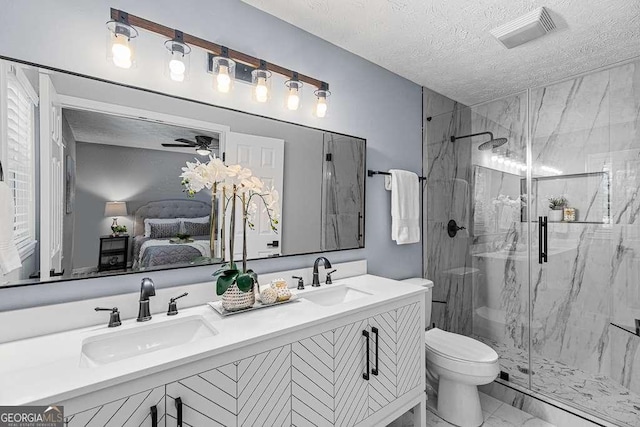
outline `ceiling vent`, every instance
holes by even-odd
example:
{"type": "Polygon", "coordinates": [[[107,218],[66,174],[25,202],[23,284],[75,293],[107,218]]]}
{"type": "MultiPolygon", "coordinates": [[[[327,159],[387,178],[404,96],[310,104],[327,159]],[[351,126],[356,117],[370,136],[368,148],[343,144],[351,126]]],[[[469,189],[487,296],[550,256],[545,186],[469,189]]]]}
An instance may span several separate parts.
{"type": "Polygon", "coordinates": [[[540,37],[552,30],[556,28],[548,12],[544,7],[540,7],[508,23],[494,29],[489,32],[495,37],[506,47],[510,49],[540,37]]]}

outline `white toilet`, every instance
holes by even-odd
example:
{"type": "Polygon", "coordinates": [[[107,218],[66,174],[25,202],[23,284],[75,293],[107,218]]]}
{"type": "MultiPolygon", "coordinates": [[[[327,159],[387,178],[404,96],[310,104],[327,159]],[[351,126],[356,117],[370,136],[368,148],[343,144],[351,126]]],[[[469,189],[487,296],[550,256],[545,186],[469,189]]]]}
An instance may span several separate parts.
{"type": "MultiPolygon", "coordinates": [[[[425,332],[426,348],[427,370],[430,375],[438,379],[438,395],[437,412],[440,417],[452,424],[463,427],[477,427],[483,423],[483,416],[477,386],[491,383],[499,374],[498,354],[490,347],[478,341],[468,337],[434,328],[425,332]]],[[[426,286],[428,290],[426,298],[425,313],[426,324],[430,326],[433,282],[427,279],[413,278],[404,281],[418,285],[426,286]]]]}

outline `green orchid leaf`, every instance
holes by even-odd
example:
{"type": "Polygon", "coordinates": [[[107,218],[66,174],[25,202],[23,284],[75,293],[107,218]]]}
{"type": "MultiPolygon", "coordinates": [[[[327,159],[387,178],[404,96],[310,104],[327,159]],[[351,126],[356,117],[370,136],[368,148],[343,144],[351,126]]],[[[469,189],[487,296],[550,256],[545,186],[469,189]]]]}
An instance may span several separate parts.
{"type": "Polygon", "coordinates": [[[227,290],[237,280],[238,275],[236,270],[236,273],[227,275],[226,274],[218,276],[216,280],[216,292],[218,296],[224,294],[227,290]]]}
{"type": "Polygon", "coordinates": [[[244,273],[237,276],[237,285],[239,290],[243,292],[247,292],[251,290],[254,283],[254,278],[251,274],[247,273],[244,273]]]}

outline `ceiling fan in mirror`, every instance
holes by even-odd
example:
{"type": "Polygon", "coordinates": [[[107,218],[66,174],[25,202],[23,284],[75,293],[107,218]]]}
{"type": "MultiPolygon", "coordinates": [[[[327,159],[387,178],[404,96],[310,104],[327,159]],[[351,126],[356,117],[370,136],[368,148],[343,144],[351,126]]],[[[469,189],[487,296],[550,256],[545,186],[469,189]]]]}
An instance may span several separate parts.
{"type": "MultiPolygon", "coordinates": [[[[212,147],[213,137],[202,135],[196,135],[194,141],[183,138],[174,139],[180,144],[166,143],[162,143],[162,146],[167,147],[187,148],[191,147],[196,149],[197,154],[204,156],[211,154],[212,148],[218,148],[215,146],[212,147]]],[[[216,144],[218,141],[216,138],[215,140],[216,144]]]]}

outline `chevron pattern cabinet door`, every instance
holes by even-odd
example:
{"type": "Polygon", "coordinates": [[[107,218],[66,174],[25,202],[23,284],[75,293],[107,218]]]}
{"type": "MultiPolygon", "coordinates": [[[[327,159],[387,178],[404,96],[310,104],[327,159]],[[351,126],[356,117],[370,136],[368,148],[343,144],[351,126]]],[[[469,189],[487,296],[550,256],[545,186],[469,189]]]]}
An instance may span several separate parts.
{"type": "Polygon", "coordinates": [[[167,426],[175,426],[177,422],[177,413],[174,400],[179,397],[182,401],[183,423],[184,427],[217,426],[235,427],[237,422],[237,407],[236,403],[238,368],[236,362],[214,369],[168,384],[166,388],[167,426]]]}
{"type": "Polygon", "coordinates": [[[421,372],[421,357],[424,357],[424,349],[421,345],[421,336],[424,332],[421,327],[421,316],[422,307],[420,303],[415,303],[397,309],[397,396],[399,397],[419,385],[422,377],[426,374],[421,372]]]}
{"type": "Polygon", "coordinates": [[[341,426],[350,427],[365,419],[368,415],[368,389],[370,381],[364,380],[362,374],[366,372],[366,340],[361,331],[368,329],[368,320],[363,320],[334,330],[335,400],[335,426],[341,426]]]}
{"type": "Polygon", "coordinates": [[[254,426],[258,427],[265,426],[291,426],[291,345],[287,345],[238,361],[238,393],[237,397],[238,419],[237,427],[254,426]]]}
{"type": "Polygon", "coordinates": [[[308,426],[317,426],[326,427],[334,425],[334,412],[335,408],[334,397],[335,372],[334,359],[334,332],[330,331],[293,343],[292,347],[292,425],[299,427],[308,426]]]}
{"type": "Polygon", "coordinates": [[[370,415],[381,409],[396,399],[397,395],[397,362],[398,358],[397,349],[397,309],[389,312],[383,313],[375,316],[369,320],[369,329],[371,333],[370,359],[372,368],[375,368],[375,360],[376,352],[374,328],[378,328],[378,375],[371,375],[370,379],[368,404],[370,415]]]}
{"type": "Polygon", "coordinates": [[[147,426],[151,427],[151,413],[150,408],[155,405],[157,409],[158,426],[165,426],[165,387],[162,386],[124,398],[66,417],[66,426],[71,427],[132,427],[147,426]]]}

